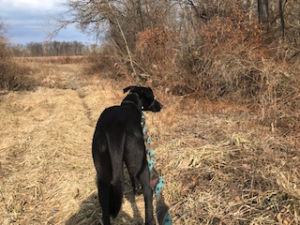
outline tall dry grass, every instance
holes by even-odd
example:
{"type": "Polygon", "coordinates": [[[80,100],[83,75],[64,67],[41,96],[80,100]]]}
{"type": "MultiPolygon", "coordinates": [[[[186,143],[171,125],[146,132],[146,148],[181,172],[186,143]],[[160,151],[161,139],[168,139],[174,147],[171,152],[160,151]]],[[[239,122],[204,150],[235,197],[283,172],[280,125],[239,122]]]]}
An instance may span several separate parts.
{"type": "Polygon", "coordinates": [[[186,55],[189,61],[184,63],[192,63],[192,69],[189,74],[183,76],[183,82],[191,91],[195,90],[198,95],[204,96],[213,101],[219,99],[226,99],[234,102],[247,104],[259,110],[261,115],[261,121],[277,126],[282,127],[283,123],[279,122],[278,118],[285,122],[287,127],[283,128],[286,133],[286,129],[299,130],[299,126],[294,126],[298,121],[298,113],[296,109],[300,102],[300,84],[298,68],[298,63],[293,62],[288,60],[288,55],[284,59],[280,56],[284,49],[285,45],[271,43],[267,46],[260,43],[260,38],[258,43],[237,41],[238,37],[234,35],[234,39],[226,38],[223,43],[214,42],[195,50],[192,54],[186,55]]]}
{"type": "Polygon", "coordinates": [[[300,194],[299,181],[300,176],[299,165],[299,155],[300,143],[298,139],[298,134],[282,136],[280,130],[261,125],[258,121],[259,115],[254,114],[247,108],[241,105],[220,102],[216,103],[211,103],[207,101],[194,101],[184,98],[167,96],[168,100],[162,114],[157,122],[156,115],[151,115],[150,119],[157,153],[157,165],[162,175],[166,179],[167,183],[165,188],[166,200],[170,203],[171,213],[176,224],[298,224],[300,220],[299,201],[300,194]]]}
{"type": "Polygon", "coordinates": [[[0,89],[9,90],[11,90],[30,89],[32,85],[31,82],[26,75],[30,74],[29,73],[29,68],[21,65],[17,63],[14,61],[10,51],[9,50],[6,41],[2,38],[0,36],[0,89]]]}
{"type": "Polygon", "coordinates": [[[249,23],[242,11],[237,8],[233,10],[226,10],[223,15],[215,16],[200,26],[184,32],[177,32],[163,28],[150,29],[139,35],[137,46],[137,55],[141,56],[137,60],[147,73],[146,80],[175,94],[186,96],[196,96],[214,101],[221,99],[245,104],[260,111],[260,121],[281,128],[283,133],[299,131],[299,116],[298,109],[300,105],[300,81],[299,76],[300,54],[300,47],[298,39],[282,42],[278,37],[278,28],[267,31],[257,23],[249,23]],[[153,38],[153,33],[157,38],[153,38]]]}
{"type": "Polygon", "coordinates": [[[88,56],[44,56],[42,57],[17,57],[14,59],[18,62],[25,63],[30,63],[49,64],[78,64],[89,63],[90,59],[88,56]]]}
{"type": "MultiPolygon", "coordinates": [[[[152,139],[151,146],[156,152],[156,161],[154,165],[166,182],[164,186],[164,197],[170,208],[170,213],[175,224],[298,224],[300,220],[300,207],[299,134],[291,132],[284,135],[278,127],[260,122],[261,115],[245,104],[239,104],[218,99],[214,102],[201,98],[173,95],[162,87],[153,87],[156,97],[164,106],[160,113],[146,113],[147,123],[152,139]]],[[[125,80],[117,81],[90,76],[88,82],[84,79],[80,79],[81,87],[74,89],[70,86],[59,87],[67,81],[66,77],[74,77],[68,81],[73,83],[80,74],[84,77],[85,69],[83,65],[76,67],[77,74],[70,69],[75,65],[58,65],[40,64],[40,68],[48,67],[48,74],[56,85],[46,82],[34,92],[12,92],[0,96],[0,178],[0,220],[4,225],[11,224],[101,224],[101,210],[98,203],[93,164],[91,154],[91,143],[93,131],[99,115],[106,107],[119,104],[124,97],[122,89],[131,83],[125,80]]],[[[130,184],[130,179],[126,179],[125,197],[122,211],[113,224],[143,224],[143,197],[138,197],[135,203],[130,184]]],[[[37,80],[45,79],[43,73],[34,73],[37,80]]]]}

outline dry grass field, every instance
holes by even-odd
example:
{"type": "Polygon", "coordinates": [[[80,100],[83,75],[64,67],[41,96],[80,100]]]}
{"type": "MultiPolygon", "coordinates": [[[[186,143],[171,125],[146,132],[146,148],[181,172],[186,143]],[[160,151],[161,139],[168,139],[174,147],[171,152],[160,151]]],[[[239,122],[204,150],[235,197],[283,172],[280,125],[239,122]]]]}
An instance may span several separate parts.
{"type": "MultiPolygon", "coordinates": [[[[145,113],[152,140],[151,146],[156,152],[156,161],[154,166],[165,180],[164,193],[165,199],[170,208],[170,214],[175,225],[188,224],[276,224],[281,225],[300,224],[300,130],[286,133],[271,124],[260,124],[259,115],[252,108],[227,102],[210,102],[204,99],[178,96],[172,95],[161,87],[152,87],[157,98],[165,107],[159,114],[145,113]]],[[[24,63],[33,68],[30,75],[37,87],[29,91],[7,92],[0,92],[0,224],[64,224],[68,225],[79,224],[84,225],[101,224],[101,210],[98,204],[94,170],[91,153],[91,144],[93,132],[99,115],[107,107],[120,103],[124,96],[122,89],[131,83],[127,81],[116,81],[86,74],[85,64],[61,64],[30,60],[24,63]]],[[[126,181],[125,197],[121,212],[112,224],[143,224],[144,211],[142,196],[137,197],[135,204],[129,182],[126,181]]]]}

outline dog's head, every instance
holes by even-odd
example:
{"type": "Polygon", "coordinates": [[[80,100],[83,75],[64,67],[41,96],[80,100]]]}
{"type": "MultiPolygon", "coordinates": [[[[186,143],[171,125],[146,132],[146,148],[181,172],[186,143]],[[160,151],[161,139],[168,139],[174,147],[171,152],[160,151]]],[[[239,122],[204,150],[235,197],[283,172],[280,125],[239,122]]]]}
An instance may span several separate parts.
{"type": "Polygon", "coordinates": [[[123,89],[124,93],[128,92],[130,90],[129,94],[126,97],[123,101],[123,103],[130,102],[130,101],[138,105],[142,111],[146,111],[159,112],[163,106],[162,104],[157,101],[154,97],[154,95],[152,89],[148,87],[130,86],[123,89]]]}

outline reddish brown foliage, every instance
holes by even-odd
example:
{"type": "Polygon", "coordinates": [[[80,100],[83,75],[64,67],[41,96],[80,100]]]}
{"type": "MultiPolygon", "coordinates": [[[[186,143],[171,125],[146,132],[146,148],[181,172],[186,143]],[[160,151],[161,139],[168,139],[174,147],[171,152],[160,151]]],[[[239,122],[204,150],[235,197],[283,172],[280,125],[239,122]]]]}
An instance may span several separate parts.
{"type": "Polygon", "coordinates": [[[145,65],[150,72],[158,74],[165,73],[169,68],[176,67],[174,64],[174,60],[176,56],[176,52],[173,47],[179,44],[179,34],[177,31],[169,30],[162,28],[148,28],[143,32],[139,34],[137,44],[137,51],[140,56],[140,62],[145,65]]]}

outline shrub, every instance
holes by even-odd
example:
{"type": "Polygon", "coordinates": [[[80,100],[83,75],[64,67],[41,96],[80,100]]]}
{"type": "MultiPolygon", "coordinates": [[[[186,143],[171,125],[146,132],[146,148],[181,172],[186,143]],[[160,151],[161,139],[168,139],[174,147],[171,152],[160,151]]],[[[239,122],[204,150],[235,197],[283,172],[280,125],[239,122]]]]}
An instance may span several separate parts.
{"type": "Polygon", "coordinates": [[[177,51],[175,47],[179,42],[178,31],[168,30],[161,27],[159,28],[149,28],[142,32],[138,35],[137,48],[137,56],[139,64],[149,73],[152,75],[156,75],[160,77],[167,77],[169,73],[169,75],[173,74],[176,69],[175,59],[177,51]]]}
{"type": "Polygon", "coordinates": [[[25,75],[29,73],[29,68],[20,65],[15,62],[14,61],[10,51],[9,50],[4,39],[0,39],[0,89],[11,90],[15,90],[26,89],[30,88],[33,84],[25,75]]]}

